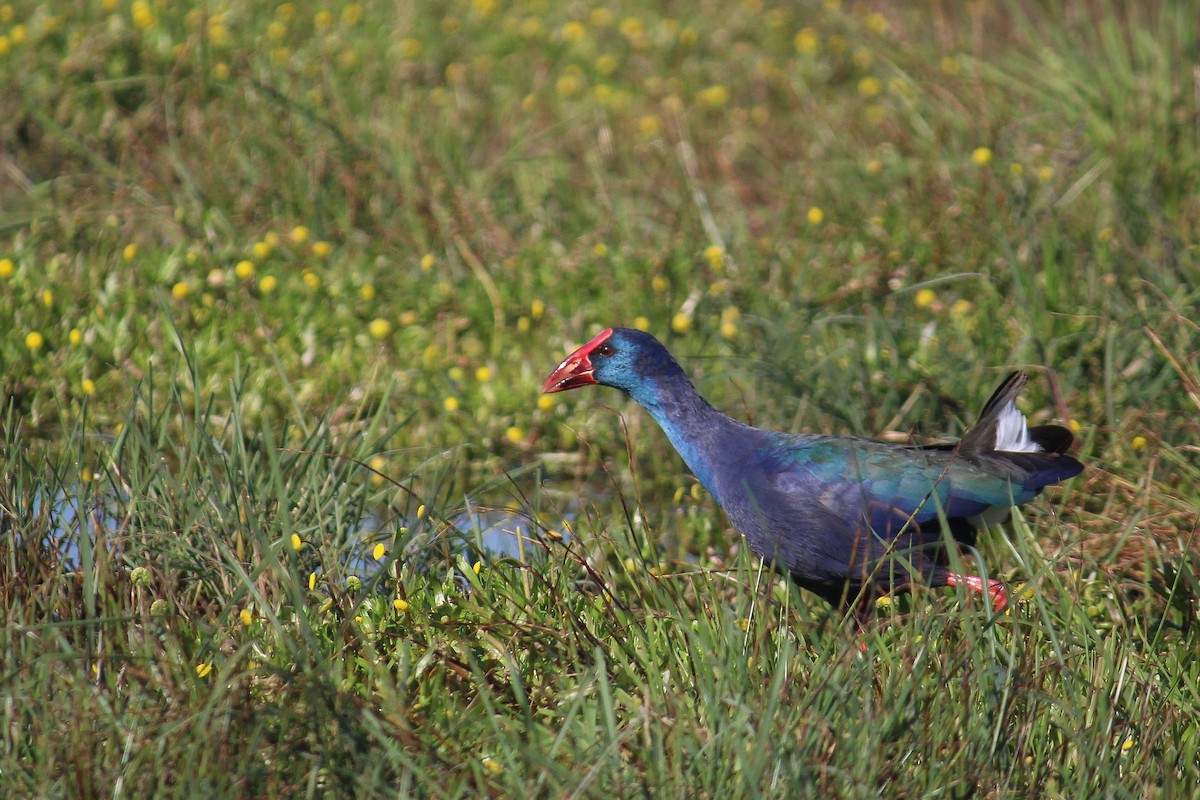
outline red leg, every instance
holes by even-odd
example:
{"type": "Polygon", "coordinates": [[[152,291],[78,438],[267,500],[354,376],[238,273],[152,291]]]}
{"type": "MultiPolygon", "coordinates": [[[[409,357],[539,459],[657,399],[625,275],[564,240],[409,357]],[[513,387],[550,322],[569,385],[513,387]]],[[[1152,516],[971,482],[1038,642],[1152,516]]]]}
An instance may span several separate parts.
{"type": "Polygon", "coordinates": [[[1002,582],[994,579],[986,580],[986,586],[983,579],[977,576],[964,576],[953,573],[949,573],[947,577],[947,584],[953,586],[964,585],[973,591],[981,594],[986,591],[990,598],[993,611],[998,613],[1007,607],[1008,601],[1006,590],[1002,582]]]}

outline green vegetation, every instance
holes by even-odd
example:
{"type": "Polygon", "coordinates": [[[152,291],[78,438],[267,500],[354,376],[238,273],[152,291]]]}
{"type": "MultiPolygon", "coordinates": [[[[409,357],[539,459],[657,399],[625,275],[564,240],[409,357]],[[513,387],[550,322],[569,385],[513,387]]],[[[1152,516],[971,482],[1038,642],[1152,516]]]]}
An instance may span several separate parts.
{"type": "Polygon", "coordinates": [[[542,0],[253,4],[86,0],[65,7],[15,0],[0,5],[0,430],[0,779],[9,797],[969,797],[1189,797],[1200,782],[1200,543],[1200,328],[1200,120],[1194,74],[1200,23],[1191,2],[882,4],[851,2],[554,3],[542,0]],[[924,592],[886,602],[862,635],[754,563],[648,418],[609,392],[539,398],[541,381],[571,347],[611,324],[644,325],[666,341],[714,404],[762,426],[876,436],[956,437],[1007,368],[1030,369],[1030,421],[1070,420],[1089,470],[984,542],[982,557],[1023,599],[998,620],[966,593],[924,592]],[[459,543],[450,523],[483,508],[519,515],[536,536],[514,557],[459,543]]]}

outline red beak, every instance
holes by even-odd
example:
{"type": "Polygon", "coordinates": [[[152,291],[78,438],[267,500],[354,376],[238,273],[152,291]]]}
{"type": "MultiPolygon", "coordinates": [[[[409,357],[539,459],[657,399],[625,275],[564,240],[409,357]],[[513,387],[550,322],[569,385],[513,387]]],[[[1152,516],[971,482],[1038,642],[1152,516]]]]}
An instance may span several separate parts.
{"type": "Polygon", "coordinates": [[[548,377],[543,388],[543,393],[554,393],[597,383],[593,375],[593,366],[590,360],[591,351],[612,334],[612,329],[606,329],[587,343],[570,354],[548,377]]]}

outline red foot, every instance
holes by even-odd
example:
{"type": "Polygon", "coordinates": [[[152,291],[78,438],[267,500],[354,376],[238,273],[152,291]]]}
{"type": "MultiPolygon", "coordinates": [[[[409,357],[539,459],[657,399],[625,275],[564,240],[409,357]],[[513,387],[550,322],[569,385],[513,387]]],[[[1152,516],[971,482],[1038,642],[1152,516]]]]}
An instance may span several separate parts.
{"type": "Polygon", "coordinates": [[[998,613],[1004,610],[1008,604],[1006,589],[1001,581],[990,578],[985,585],[983,579],[977,576],[964,576],[950,573],[947,579],[947,584],[951,586],[957,586],[961,584],[974,591],[981,594],[986,590],[990,598],[993,611],[998,613]]]}

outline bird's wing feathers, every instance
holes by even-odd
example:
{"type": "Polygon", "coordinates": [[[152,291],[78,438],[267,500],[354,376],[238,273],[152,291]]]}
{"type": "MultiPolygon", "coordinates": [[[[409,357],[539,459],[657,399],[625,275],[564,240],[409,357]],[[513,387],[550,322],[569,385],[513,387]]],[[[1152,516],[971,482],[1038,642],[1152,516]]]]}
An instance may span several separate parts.
{"type": "Polygon", "coordinates": [[[846,525],[865,520],[878,535],[896,534],[909,520],[917,526],[943,515],[950,518],[975,516],[994,506],[1006,507],[1030,500],[1044,484],[1041,461],[1058,457],[1023,453],[986,456],[943,449],[924,449],[839,437],[781,437],[760,452],[759,462],[766,473],[766,480],[781,499],[810,504],[814,501],[840,515],[846,525]]]}

